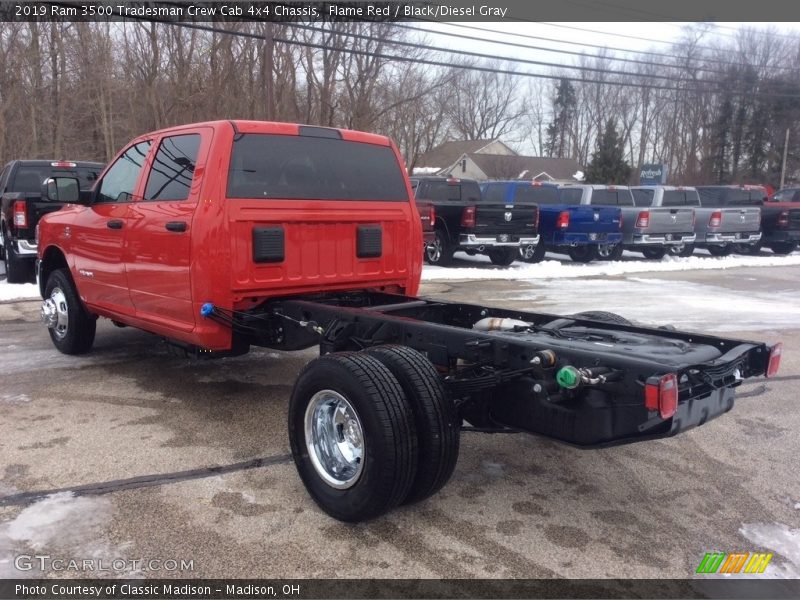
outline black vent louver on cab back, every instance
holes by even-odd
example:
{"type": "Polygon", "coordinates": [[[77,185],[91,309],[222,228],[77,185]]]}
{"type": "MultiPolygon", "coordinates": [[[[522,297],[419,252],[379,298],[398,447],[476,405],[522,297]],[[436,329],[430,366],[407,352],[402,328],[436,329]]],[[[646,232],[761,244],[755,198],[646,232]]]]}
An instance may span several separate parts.
{"type": "Polygon", "coordinates": [[[357,228],[357,258],[375,258],[382,256],[382,229],[380,225],[359,225],[357,228]]]}
{"type": "Polygon", "coordinates": [[[271,263],[282,262],[285,257],[285,250],[284,229],[280,226],[275,226],[271,227],[256,227],[252,229],[253,252],[253,261],[256,263],[271,263]]]}

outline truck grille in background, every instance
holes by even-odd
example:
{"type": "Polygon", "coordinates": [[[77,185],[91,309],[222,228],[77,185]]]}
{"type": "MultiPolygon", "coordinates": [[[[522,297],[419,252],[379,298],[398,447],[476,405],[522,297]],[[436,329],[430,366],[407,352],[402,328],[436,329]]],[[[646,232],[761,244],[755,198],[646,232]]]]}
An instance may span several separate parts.
{"type": "Polygon", "coordinates": [[[285,250],[284,231],[283,227],[256,227],[252,229],[253,249],[253,261],[257,263],[272,263],[284,261],[285,255],[285,250]]]}

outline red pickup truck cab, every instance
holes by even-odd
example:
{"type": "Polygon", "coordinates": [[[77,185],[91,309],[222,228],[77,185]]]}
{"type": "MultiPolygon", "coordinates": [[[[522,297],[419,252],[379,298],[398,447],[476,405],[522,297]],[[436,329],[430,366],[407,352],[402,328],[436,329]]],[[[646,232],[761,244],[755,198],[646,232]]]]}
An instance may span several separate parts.
{"type": "MultiPolygon", "coordinates": [[[[49,276],[55,269],[68,268],[87,311],[207,350],[231,350],[231,329],[199,315],[204,302],[229,310],[246,309],[271,296],[314,293],[363,286],[412,295],[417,293],[422,265],[420,221],[398,151],[388,138],[370,134],[280,123],[218,121],[162,130],[133,139],[108,165],[82,204],[72,204],[42,221],[39,230],[39,283],[44,297],[49,276]]],[[[54,338],[57,345],[82,350],[88,341],[74,341],[75,330],[63,329],[63,339],[54,338]]]]}
{"type": "Polygon", "coordinates": [[[98,316],[146,330],[203,357],[246,352],[253,345],[292,351],[318,345],[321,353],[298,376],[288,403],[288,436],[298,474],[320,508],[339,520],[360,521],[433,495],[447,483],[458,460],[460,428],[466,420],[475,431],[527,431],[587,448],[669,437],[712,420],[733,408],[735,389],[747,378],[778,373],[781,346],[636,325],[618,315],[598,311],[564,316],[415,297],[421,276],[422,225],[397,148],[386,137],[350,131],[281,123],[221,121],[172,128],[136,138],[106,167],[91,191],[80,191],[77,179],[53,176],[44,183],[43,196],[66,206],[40,219],[37,269],[42,297],[42,319],[56,348],[74,355],[91,349],[98,316]]]}

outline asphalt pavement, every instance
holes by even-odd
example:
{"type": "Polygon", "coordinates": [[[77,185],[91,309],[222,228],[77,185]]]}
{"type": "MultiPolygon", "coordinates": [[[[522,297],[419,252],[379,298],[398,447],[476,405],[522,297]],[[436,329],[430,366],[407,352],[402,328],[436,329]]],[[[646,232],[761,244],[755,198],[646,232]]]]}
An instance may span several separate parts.
{"type": "MultiPolygon", "coordinates": [[[[0,577],[39,576],[39,564],[27,570],[17,557],[42,554],[63,559],[123,559],[123,573],[152,577],[529,578],[569,577],[678,578],[691,577],[706,552],[765,551],[776,553],[766,575],[800,577],[800,414],[796,389],[800,381],[800,322],[779,318],[780,306],[764,313],[763,324],[736,326],[735,300],[707,302],[707,320],[683,321],[666,284],[661,283],[646,297],[628,299],[638,319],[647,305],[653,323],[661,319],[698,330],[717,330],[721,320],[728,324],[720,335],[785,343],[780,378],[746,381],[732,412],[675,438],[597,450],[581,450],[528,434],[463,434],[460,458],[452,481],[436,497],[365,524],[347,525],[332,520],[316,507],[302,486],[289,455],[285,412],[295,376],[316,350],[291,354],[259,349],[243,357],[204,361],[174,358],[157,337],[101,320],[93,352],[80,358],[58,354],[38,320],[38,301],[0,303],[0,577]],[[172,560],[185,562],[185,570],[167,568],[172,560]]],[[[490,303],[549,312],[571,308],[554,283],[449,281],[426,283],[420,293],[443,299],[490,303]]],[[[800,267],[656,274],[657,281],[716,287],[745,298],[773,289],[800,294],[800,267]]],[[[72,577],[108,574],[45,568],[46,574],[72,577]]],[[[626,278],[593,278],[624,291],[626,278]]]]}

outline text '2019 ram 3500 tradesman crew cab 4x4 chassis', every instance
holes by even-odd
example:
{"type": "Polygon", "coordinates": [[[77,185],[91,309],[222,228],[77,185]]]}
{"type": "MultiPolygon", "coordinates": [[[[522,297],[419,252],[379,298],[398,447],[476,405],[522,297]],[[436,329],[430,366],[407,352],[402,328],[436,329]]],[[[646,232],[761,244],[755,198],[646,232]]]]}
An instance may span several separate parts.
{"type": "Polygon", "coordinates": [[[46,181],[47,197],[71,204],[41,220],[38,265],[44,322],[56,347],[64,353],[84,353],[92,347],[97,316],[146,330],[206,356],[244,353],[253,345],[292,351],[319,345],[321,356],[307,364],[296,380],[288,408],[289,439],[297,470],[313,499],[331,516],[348,522],[366,519],[434,494],[448,481],[456,462],[463,419],[478,428],[526,430],[585,447],[663,438],[705,423],[733,408],[735,388],[746,378],[777,373],[781,346],[634,325],[617,315],[599,312],[564,316],[419,298],[422,228],[399,152],[388,138],[367,133],[280,123],[217,121],[163,130],[136,138],[108,165],[91,192],[76,195],[75,181],[57,177],[46,181]]]}

